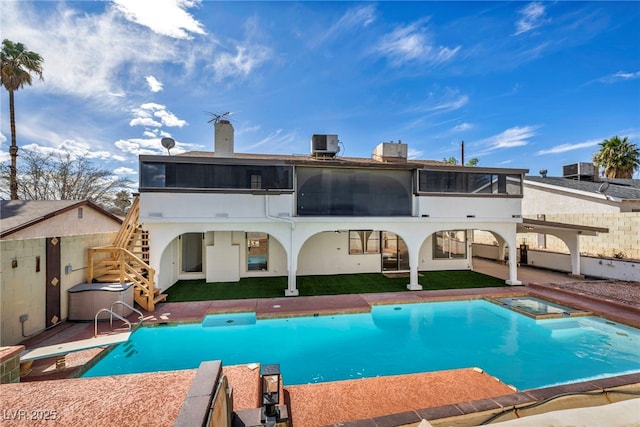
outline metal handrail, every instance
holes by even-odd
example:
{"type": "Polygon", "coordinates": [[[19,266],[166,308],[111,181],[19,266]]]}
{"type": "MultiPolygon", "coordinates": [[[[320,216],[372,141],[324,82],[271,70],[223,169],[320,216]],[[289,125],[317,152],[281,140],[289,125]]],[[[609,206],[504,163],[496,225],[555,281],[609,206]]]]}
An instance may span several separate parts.
{"type": "Polygon", "coordinates": [[[95,339],[98,335],[98,317],[100,313],[104,312],[108,312],[111,314],[110,321],[110,325],[113,330],[112,323],[113,315],[114,315],[121,320],[127,324],[128,326],[129,331],[131,331],[132,325],[130,321],[116,313],[106,308],[102,308],[96,313],[94,321],[94,337],[95,339]]]}
{"type": "Polygon", "coordinates": [[[120,300],[117,301],[113,302],[110,308],[110,311],[113,311],[114,306],[119,304],[124,306],[135,312],[139,315],[139,324],[143,323],[144,317],[143,313],[125,302],[120,300]]]}

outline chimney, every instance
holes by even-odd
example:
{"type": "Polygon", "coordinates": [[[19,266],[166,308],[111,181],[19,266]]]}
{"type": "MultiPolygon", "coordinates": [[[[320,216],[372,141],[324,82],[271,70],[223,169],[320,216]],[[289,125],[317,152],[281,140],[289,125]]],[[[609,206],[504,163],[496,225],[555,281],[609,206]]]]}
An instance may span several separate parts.
{"type": "Polygon", "coordinates": [[[215,130],[214,141],[214,151],[216,157],[233,157],[234,153],[234,129],[231,123],[227,120],[223,120],[215,121],[214,126],[215,130]]]}

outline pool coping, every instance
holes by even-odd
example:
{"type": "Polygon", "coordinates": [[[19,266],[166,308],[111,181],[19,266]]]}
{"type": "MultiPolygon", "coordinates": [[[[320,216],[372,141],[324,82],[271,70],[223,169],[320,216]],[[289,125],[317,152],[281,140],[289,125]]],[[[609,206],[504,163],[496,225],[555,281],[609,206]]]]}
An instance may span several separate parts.
{"type": "MultiPolygon", "coordinates": [[[[376,305],[446,301],[459,301],[481,299],[487,296],[516,296],[531,295],[564,305],[583,308],[594,305],[593,315],[609,319],[638,328],[640,324],[640,312],[634,305],[627,305],[566,290],[562,290],[542,284],[529,284],[531,285],[506,288],[484,288],[442,291],[419,291],[398,293],[366,294],[350,295],[346,300],[360,300],[356,309],[352,307],[345,311],[345,300],[337,309],[322,304],[305,308],[306,302],[317,301],[323,297],[304,297],[260,300],[256,299],[205,302],[197,303],[163,303],[155,313],[147,313],[146,325],[155,325],[200,322],[208,314],[232,313],[254,311],[258,316],[258,311],[269,305],[278,305],[276,299],[288,303],[295,300],[295,309],[290,314],[283,311],[265,310],[262,318],[293,317],[299,316],[344,314],[348,312],[366,312],[376,305]],[[182,304],[186,309],[191,304],[200,308],[200,316],[189,309],[188,316],[173,316],[170,311],[174,311],[175,304],[182,304]],[[622,320],[614,318],[617,310],[631,311],[631,318],[623,316],[622,320]]],[[[457,403],[453,405],[418,409],[406,414],[393,414],[352,424],[340,423],[342,427],[379,426],[402,425],[390,423],[405,419],[413,419],[417,416],[428,416],[435,420],[455,416],[462,416],[500,408],[512,408],[527,405],[553,395],[570,391],[601,390],[608,388],[640,383],[640,372],[587,381],[516,392],[499,398],[457,403]]],[[[69,372],[64,378],[76,378],[110,351],[105,349],[83,365],[84,369],[77,368],[69,372]]],[[[336,300],[346,296],[334,296],[336,300]]],[[[38,378],[44,380],[52,377],[38,378]]]]}
{"type": "Polygon", "coordinates": [[[324,427],[385,427],[398,426],[419,422],[424,419],[431,421],[445,420],[459,426],[461,419],[472,415],[476,417],[483,416],[487,419],[498,414],[508,415],[510,411],[526,408],[531,405],[558,397],[591,393],[614,393],[617,389],[629,386],[640,389],[640,372],[618,376],[596,379],[586,381],[526,390],[507,395],[491,398],[440,406],[417,409],[384,416],[325,425],[324,427]]]}
{"type": "MultiPolygon", "coordinates": [[[[562,305],[548,301],[560,308],[566,308],[574,311],[564,311],[560,313],[554,313],[536,314],[521,308],[518,306],[511,305],[502,301],[504,297],[500,299],[489,297],[484,297],[483,299],[500,307],[508,309],[536,320],[540,320],[577,317],[594,316],[594,312],[577,309],[566,305],[562,305]]],[[[513,299],[527,297],[541,299],[530,294],[521,296],[507,297],[513,299]]]]}

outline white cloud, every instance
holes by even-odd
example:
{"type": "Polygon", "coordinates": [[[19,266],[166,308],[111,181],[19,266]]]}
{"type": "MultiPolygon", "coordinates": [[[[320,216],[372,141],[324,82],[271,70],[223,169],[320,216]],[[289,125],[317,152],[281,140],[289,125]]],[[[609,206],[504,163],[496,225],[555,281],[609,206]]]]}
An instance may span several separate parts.
{"type": "Polygon", "coordinates": [[[445,88],[444,91],[439,91],[429,92],[425,100],[422,104],[414,106],[405,111],[409,113],[441,113],[454,111],[459,109],[466,105],[469,101],[469,96],[464,94],[460,94],[459,90],[450,88],[445,88]]]}
{"type": "Polygon", "coordinates": [[[138,171],[131,168],[125,167],[120,167],[113,170],[113,173],[117,175],[137,175],[138,171]]]}
{"type": "Polygon", "coordinates": [[[355,28],[365,28],[375,21],[375,6],[371,5],[367,5],[365,6],[359,7],[347,10],[341,17],[341,18],[332,25],[312,43],[314,46],[336,37],[344,32],[349,31],[355,28]]]}
{"type": "Polygon", "coordinates": [[[202,24],[194,18],[186,9],[198,6],[200,2],[195,0],[114,0],[117,9],[125,15],[126,19],[146,27],[158,34],[174,38],[183,39],[188,39],[192,38],[191,33],[203,35],[206,34],[202,24]]]}
{"type": "Polygon", "coordinates": [[[403,27],[399,27],[389,34],[385,35],[377,47],[377,51],[382,55],[389,58],[394,66],[400,66],[407,62],[413,62],[437,64],[443,63],[452,59],[457,53],[460,50],[461,46],[452,47],[434,46],[426,30],[419,22],[403,27]]]}
{"type": "Polygon", "coordinates": [[[162,123],[159,122],[150,117],[138,117],[133,119],[128,123],[132,127],[136,126],[153,127],[161,127],[162,123]]]}
{"type": "Polygon", "coordinates": [[[528,145],[530,139],[536,135],[537,126],[526,126],[520,127],[516,126],[508,129],[498,134],[488,138],[483,139],[475,143],[474,146],[480,146],[482,151],[478,155],[484,154],[501,149],[505,149],[528,145]]]}
{"type": "Polygon", "coordinates": [[[521,17],[516,23],[516,31],[515,36],[533,30],[549,21],[545,18],[545,6],[538,2],[533,2],[518,11],[521,17]]]}
{"type": "Polygon", "coordinates": [[[465,122],[465,123],[460,124],[455,126],[452,130],[452,132],[461,132],[472,128],[473,126],[470,124],[465,122]]]}
{"type": "Polygon", "coordinates": [[[535,155],[557,154],[580,149],[585,148],[592,147],[597,145],[603,140],[597,140],[596,139],[587,141],[573,144],[563,144],[552,147],[548,149],[538,151],[535,155]]]}
{"type": "Polygon", "coordinates": [[[235,54],[225,52],[217,56],[213,64],[217,82],[229,77],[236,77],[245,78],[256,68],[271,58],[271,50],[265,46],[247,44],[247,45],[237,45],[235,54]]]}
{"type": "Polygon", "coordinates": [[[137,108],[133,109],[132,113],[134,117],[129,123],[130,126],[142,126],[159,128],[163,126],[172,127],[182,127],[187,125],[187,121],[177,118],[174,114],[167,110],[164,105],[153,103],[146,103],[137,108]],[[159,121],[155,119],[161,119],[159,121]]]}
{"type": "Polygon", "coordinates": [[[423,156],[424,152],[421,150],[417,150],[409,148],[408,151],[407,155],[408,159],[419,159],[423,156]]]}
{"type": "Polygon", "coordinates": [[[34,90],[45,90],[56,94],[71,95],[89,99],[96,103],[111,105],[123,103],[121,99],[127,92],[126,82],[135,80],[116,78],[128,66],[135,63],[137,69],[149,64],[154,64],[166,61],[178,61],[185,56],[179,44],[167,42],[166,38],[151,33],[146,28],[130,25],[113,6],[106,4],[106,10],[100,14],[80,12],[69,7],[75,3],[54,2],[45,15],[36,2],[2,2],[2,24],[3,36],[10,39],[29,40],[28,48],[39,53],[45,60],[43,65],[45,82],[34,81],[34,90]]]}
{"type": "Polygon", "coordinates": [[[145,77],[146,80],[149,86],[149,88],[153,93],[158,92],[163,90],[163,83],[157,80],[154,76],[150,75],[145,77]]]}
{"type": "Polygon", "coordinates": [[[69,155],[71,159],[75,159],[83,157],[92,160],[108,160],[125,161],[124,157],[118,155],[105,150],[99,150],[91,146],[88,142],[71,139],[67,139],[58,144],[50,146],[46,146],[38,144],[28,144],[20,148],[29,151],[35,151],[42,153],[49,154],[63,158],[69,155]]]}
{"type": "MultiPolygon", "coordinates": [[[[134,155],[158,155],[167,154],[165,149],[161,144],[161,138],[151,138],[147,139],[141,138],[132,138],[128,139],[121,139],[115,142],[115,146],[122,151],[134,155]]],[[[178,154],[202,148],[200,145],[185,143],[176,141],[174,148],[171,149],[171,154],[178,154]]]]}
{"type": "Polygon", "coordinates": [[[635,79],[640,78],[640,71],[632,72],[625,72],[619,71],[619,72],[600,78],[599,81],[603,83],[614,83],[622,81],[626,81],[635,79]]]}
{"type": "Polygon", "coordinates": [[[281,129],[277,129],[261,140],[243,149],[246,152],[254,152],[258,150],[262,153],[271,154],[280,152],[289,151],[293,148],[293,144],[296,140],[296,131],[286,133],[281,129]]]}

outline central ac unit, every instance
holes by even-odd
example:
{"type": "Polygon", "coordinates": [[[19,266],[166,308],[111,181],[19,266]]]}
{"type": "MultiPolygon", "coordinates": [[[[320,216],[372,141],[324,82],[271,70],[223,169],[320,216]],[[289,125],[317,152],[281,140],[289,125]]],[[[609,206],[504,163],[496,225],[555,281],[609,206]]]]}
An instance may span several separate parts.
{"type": "Polygon", "coordinates": [[[334,156],[338,153],[339,149],[338,144],[338,136],[331,134],[313,134],[311,140],[311,155],[316,156],[334,156]]]}

